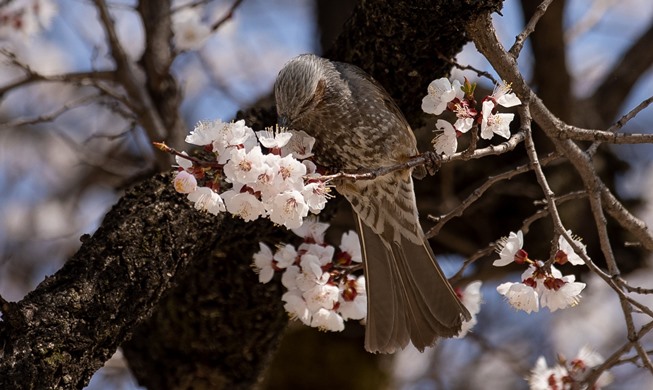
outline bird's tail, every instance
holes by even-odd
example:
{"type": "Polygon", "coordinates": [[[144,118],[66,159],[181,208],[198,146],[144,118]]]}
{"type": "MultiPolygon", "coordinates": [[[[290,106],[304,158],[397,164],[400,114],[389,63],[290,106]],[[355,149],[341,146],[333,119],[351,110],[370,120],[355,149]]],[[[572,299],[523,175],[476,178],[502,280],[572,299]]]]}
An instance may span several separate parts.
{"type": "MultiPolygon", "coordinates": [[[[358,228],[364,260],[368,301],[368,308],[365,347],[369,352],[391,353],[404,348],[410,340],[420,352],[426,347],[435,345],[439,337],[453,337],[460,331],[463,320],[470,318],[470,314],[460,301],[442,272],[428,243],[425,239],[418,221],[411,177],[395,178],[390,187],[394,187],[394,196],[379,196],[379,192],[387,194],[381,183],[376,183],[376,193],[370,197],[347,196],[358,215],[358,228]],[[397,234],[398,231],[406,232],[412,218],[412,231],[407,234],[397,234]],[[365,218],[369,215],[376,218],[365,218]],[[390,203],[385,201],[395,199],[390,203]]],[[[364,194],[369,189],[362,189],[364,194]]]]}
{"type": "Polygon", "coordinates": [[[441,271],[427,242],[421,245],[405,240],[389,244],[359,220],[358,225],[365,265],[366,287],[368,298],[368,308],[365,347],[369,352],[392,353],[404,348],[410,340],[417,349],[421,351],[426,347],[435,345],[439,337],[454,337],[460,330],[463,319],[469,319],[469,313],[463,306],[441,271]]]}

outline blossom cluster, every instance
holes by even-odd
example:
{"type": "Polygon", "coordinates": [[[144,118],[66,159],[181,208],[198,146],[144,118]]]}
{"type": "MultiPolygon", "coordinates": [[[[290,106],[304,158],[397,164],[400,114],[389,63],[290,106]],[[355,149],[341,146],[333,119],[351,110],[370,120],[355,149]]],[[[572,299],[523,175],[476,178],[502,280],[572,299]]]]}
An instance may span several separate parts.
{"type": "MultiPolygon", "coordinates": [[[[284,307],[291,318],[299,320],[306,325],[329,331],[343,331],[345,319],[364,320],[367,313],[367,296],[364,276],[353,275],[362,269],[362,256],[358,235],[352,231],[343,233],[339,249],[324,242],[324,234],[329,225],[309,217],[301,227],[291,230],[305,241],[297,248],[289,244],[279,245],[274,252],[267,244],[259,243],[260,249],[254,256],[254,269],[258,274],[260,283],[269,283],[276,274],[281,274],[281,283],[287,290],[283,295],[284,307]]],[[[476,316],[480,310],[482,296],[480,292],[481,282],[475,281],[466,286],[464,290],[456,290],[459,297],[472,316],[470,320],[464,322],[461,331],[457,337],[464,337],[476,323],[476,316]]]]}
{"type": "Polygon", "coordinates": [[[441,78],[431,82],[428,87],[428,94],[422,99],[422,110],[428,114],[441,115],[444,111],[449,111],[455,114],[457,119],[454,124],[442,119],[437,120],[436,127],[442,133],[433,140],[435,151],[440,154],[452,155],[456,152],[458,145],[457,137],[480,125],[480,137],[489,141],[495,134],[507,139],[511,136],[509,126],[515,115],[511,113],[498,113],[498,106],[507,107],[513,107],[522,103],[511,90],[510,85],[503,82],[498,84],[491,95],[485,97],[481,103],[480,115],[474,96],[475,85],[471,84],[466,80],[462,85],[457,79],[452,82],[446,78],[441,78]]]}
{"type": "Polygon", "coordinates": [[[57,7],[54,1],[50,0],[13,0],[0,5],[0,38],[18,38],[34,36],[44,29],[48,28],[57,12],[57,7]]]}
{"type": "MultiPolygon", "coordinates": [[[[539,357],[529,377],[529,385],[532,390],[568,390],[581,388],[582,383],[591,368],[595,367],[603,363],[604,358],[596,352],[587,347],[582,347],[577,356],[572,361],[568,361],[563,357],[559,357],[559,363],[549,368],[543,355],[539,357]]],[[[610,384],[613,380],[612,375],[607,372],[603,372],[594,384],[592,388],[598,390],[610,384]]]]}
{"type": "MultiPolygon", "coordinates": [[[[523,233],[519,230],[517,233],[511,232],[507,238],[503,238],[498,247],[500,259],[494,261],[493,266],[504,266],[514,262],[518,264],[528,264],[528,268],[521,274],[521,282],[515,283],[511,282],[503,283],[497,287],[497,291],[506,298],[512,306],[528,313],[537,312],[540,307],[548,307],[551,312],[577,305],[580,300],[580,293],[586,287],[585,283],[576,282],[574,275],[563,275],[553,264],[549,265],[539,260],[530,260],[528,254],[523,248],[523,233]]],[[[585,264],[583,260],[573,249],[570,243],[561,235],[558,242],[558,248],[553,262],[560,265],[568,263],[575,265],[585,264]]],[[[579,239],[573,238],[574,243],[585,252],[585,248],[579,239]]],[[[566,232],[571,236],[571,231],[566,232]]]]}
{"type": "Polygon", "coordinates": [[[303,132],[289,132],[271,129],[255,132],[242,121],[227,123],[217,120],[209,122],[200,122],[186,138],[187,143],[204,147],[215,158],[210,164],[190,158],[185,155],[177,156],[178,171],[172,183],[178,192],[188,194],[188,199],[194,203],[196,208],[216,215],[226,211],[248,222],[265,216],[275,223],[290,228],[298,228],[309,212],[316,213],[323,209],[330,194],[330,189],[316,172],[316,166],[309,159],[314,139],[303,132]]]}
{"type": "Polygon", "coordinates": [[[274,251],[264,243],[259,243],[261,250],[254,255],[254,268],[258,273],[260,283],[268,283],[275,274],[281,274],[281,282],[287,290],[282,297],[285,309],[292,318],[297,319],[306,325],[329,331],[343,331],[345,319],[362,320],[367,316],[367,300],[364,276],[355,276],[354,271],[360,270],[362,260],[359,239],[354,231],[343,233],[338,251],[334,246],[324,243],[324,234],[329,225],[309,218],[299,229],[293,229],[294,233],[303,238],[304,242],[297,248],[289,244],[281,245],[274,251]]]}

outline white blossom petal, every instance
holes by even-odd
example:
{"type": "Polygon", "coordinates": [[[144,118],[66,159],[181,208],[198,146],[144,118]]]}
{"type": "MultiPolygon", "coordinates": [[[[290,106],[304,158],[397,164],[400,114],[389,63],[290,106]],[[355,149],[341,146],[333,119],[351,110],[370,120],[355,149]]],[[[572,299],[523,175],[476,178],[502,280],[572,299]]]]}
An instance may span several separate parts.
{"type": "Polygon", "coordinates": [[[517,309],[522,310],[528,313],[539,311],[539,306],[538,293],[531,287],[521,283],[514,283],[508,282],[502,284],[497,287],[497,291],[502,295],[506,297],[511,306],[517,309]]]}
{"type": "Polygon", "coordinates": [[[523,246],[523,234],[520,229],[517,233],[511,232],[507,238],[504,238],[500,241],[499,246],[501,248],[499,253],[500,259],[494,261],[493,264],[495,266],[504,266],[509,264],[513,262],[517,253],[523,246]]]}
{"type": "Polygon", "coordinates": [[[193,192],[197,189],[197,181],[194,175],[191,174],[186,171],[178,171],[173,180],[173,186],[177,192],[187,194],[193,192]]]}
{"type": "Polygon", "coordinates": [[[207,187],[198,187],[194,192],[189,193],[187,197],[189,201],[194,202],[194,206],[196,209],[206,211],[214,215],[216,215],[226,210],[223,200],[220,195],[215,192],[211,189],[207,187]]]}
{"type": "Polygon", "coordinates": [[[333,310],[321,309],[314,313],[312,318],[311,325],[312,326],[324,331],[340,331],[344,330],[344,325],[343,318],[333,310]]]}
{"type": "Polygon", "coordinates": [[[324,243],[324,238],[325,232],[328,228],[330,224],[321,222],[315,217],[308,217],[300,227],[292,229],[293,232],[300,237],[314,242],[320,244],[324,243]]]}
{"type": "Polygon", "coordinates": [[[508,114],[502,113],[492,114],[492,110],[494,109],[494,102],[487,100],[482,103],[481,138],[490,140],[494,134],[496,134],[508,139],[510,138],[510,124],[514,118],[514,114],[508,114]]]}
{"type": "Polygon", "coordinates": [[[349,231],[342,234],[341,240],[340,250],[347,253],[351,258],[353,262],[362,263],[362,255],[360,243],[360,239],[355,231],[349,231]]]}
{"type": "Polygon", "coordinates": [[[422,110],[427,113],[438,115],[442,114],[447,107],[447,104],[457,97],[462,98],[463,94],[461,88],[461,83],[456,79],[453,84],[446,78],[441,78],[431,82],[428,87],[428,95],[423,98],[422,103],[422,110]]]}
{"type": "MultiPolygon", "coordinates": [[[[567,261],[573,265],[581,265],[585,264],[583,259],[577,254],[563,235],[560,235],[558,245],[559,250],[563,251],[567,256],[567,261]]],[[[573,239],[574,243],[582,248],[582,252],[587,256],[586,247],[579,238],[575,238],[572,233],[571,230],[567,230],[567,232],[573,239]]]]}
{"type": "Polygon", "coordinates": [[[456,130],[452,124],[444,120],[440,119],[436,122],[436,126],[438,130],[443,132],[439,135],[438,135],[434,142],[434,148],[436,153],[441,154],[448,156],[455,154],[457,147],[457,137],[456,130]]]}
{"type": "Polygon", "coordinates": [[[307,326],[311,326],[311,313],[307,306],[305,301],[301,295],[301,292],[298,290],[290,290],[282,296],[282,300],[285,302],[284,308],[288,313],[292,319],[298,319],[307,326]]]}

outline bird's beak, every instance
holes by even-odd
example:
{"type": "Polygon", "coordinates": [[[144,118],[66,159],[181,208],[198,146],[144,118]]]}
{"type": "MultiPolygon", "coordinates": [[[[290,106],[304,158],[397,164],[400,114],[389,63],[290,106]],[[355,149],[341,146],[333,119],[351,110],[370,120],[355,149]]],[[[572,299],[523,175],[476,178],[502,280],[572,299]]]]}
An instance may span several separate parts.
{"type": "Polygon", "coordinates": [[[278,118],[278,123],[279,127],[283,127],[286,128],[288,127],[290,122],[286,116],[284,115],[279,115],[278,118]]]}

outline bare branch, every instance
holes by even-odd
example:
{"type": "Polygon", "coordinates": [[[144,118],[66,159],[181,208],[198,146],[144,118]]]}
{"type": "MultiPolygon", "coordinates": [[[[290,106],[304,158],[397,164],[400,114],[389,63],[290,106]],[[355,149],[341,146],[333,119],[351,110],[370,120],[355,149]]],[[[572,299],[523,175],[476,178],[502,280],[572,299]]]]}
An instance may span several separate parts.
{"type": "Polygon", "coordinates": [[[46,76],[36,72],[27,65],[17,60],[13,54],[1,49],[0,53],[11,59],[13,65],[17,66],[25,73],[25,77],[22,78],[0,87],[0,99],[7,93],[17,88],[33,83],[40,82],[61,82],[80,85],[92,85],[94,81],[102,80],[107,81],[115,81],[115,71],[97,71],[75,72],[64,74],[46,76]]]}
{"type": "Polygon", "coordinates": [[[470,65],[463,65],[459,64],[456,60],[448,57],[443,54],[438,52],[437,54],[439,59],[450,64],[455,67],[461,70],[469,70],[474,72],[480,77],[484,77],[490,80],[494,85],[498,84],[497,80],[490,73],[476,68],[470,65]]]}
{"type": "Polygon", "coordinates": [[[607,130],[596,130],[584,129],[573,126],[567,125],[555,130],[557,139],[570,139],[580,141],[585,141],[606,142],[614,144],[628,144],[653,143],[653,134],[639,133],[616,133],[611,131],[612,127],[607,130]]]}
{"type": "Polygon", "coordinates": [[[221,168],[225,165],[217,163],[217,161],[209,161],[200,159],[180,152],[175,149],[168,146],[162,142],[153,142],[153,145],[158,149],[164,152],[172,155],[177,156],[192,162],[198,166],[205,167],[210,167],[221,168]]]}
{"type": "Polygon", "coordinates": [[[626,124],[643,110],[649,106],[653,101],[653,95],[643,101],[630,111],[619,119],[616,123],[606,131],[615,132],[621,129],[626,124]]]}
{"type": "Polygon", "coordinates": [[[548,7],[552,2],[554,0],[543,0],[537,8],[536,12],[533,15],[524,29],[516,38],[515,42],[508,52],[514,58],[518,57],[523,46],[526,40],[530,34],[534,31],[537,24],[541,17],[545,14],[548,7]]]}
{"type": "Polygon", "coordinates": [[[640,287],[632,286],[627,283],[622,277],[620,277],[616,279],[617,283],[629,292],[631,292],[639,294],[653,294],[653,289],[647,289],[640,287]]]}
{"type": "Polygon", "coordinates": [[[494,252],[496,248],[496,243],[491,243],[486,247],[479,250],[475,253],[470,256],[466,259],[461,267],[449,280],[453,284],[457,283],[463,276],[464,273],[467,268],[478,260],[484,257],[488,256],[494,252]]]}
{"type": "Polygon", "coordinates": [[[61,107],[49,113],[40,115],[34,118],[30,118],[18,119],[11,122],[4,123],[0,123],[0,128],[9,128],[53,121],[61,115],[73,109],[91,104],[97,101],[99,95],[91,95],[89,96],[85,96],[75,100],[68,102],[61,107]]]}
{"type": "Polygon", "coordinates": [[[485,15],[469,25],[468,31],[480,52],[484,54],[497,71],[501,77],[512,82],[513,89],[522,100],[530,100],[530,109],[534,119],[547,134],[554,140],[556,147],[567,156],[586,186],[591,190],[596,191],[600,194],[607,212],[635,236],[649,250],[653,250],[653,238],[647,228],[645,223],[634,216],[613,196],[598,177],[587,155],[575,144],[569,140],[556,140],[555,135],[567,125],[553,115],[529,87],[517,69],[516,62],[512,57],[506,55],[494,32],[489,16],[485,15]]]}
{"type": "MultiPolygon", "coordinates": [[[[461,216],[466,209],[476,201],[490,188],[495,184],[504,180],[509,180],[518,175],[529,171],[533,169],[532,164],[526,164],[488,178],[481,186],[477,188],[464,200],[456,207],[444,215],[437,217],[428,217],[432,220],[436,221],[438,223],[426,232],[426,237],[428,238],[435,237],[440,231],[446,223],[455,217],[461,216]]],[[[552,153],[547,156],[541,161],[542,165],[545,165],[554,161],[559,157],[557,154],[552,153]]]]}
{"type": "Polygon", "coordinates": [[[228,10],[224,16],[213,24],[211,27],[211,31],[215,32],[216,31],[226,22],[232,18],[236,9],[239,7],[243,0],[235,0],[231,7],[228,10]]]}
{"type": "Polygon", "coordinates": [[[119,41],[112,18],[111,17],[105,0],[93,0],[99,12],[100,19],[109,43],[110,50],[116,64],[117,81],[122,84],[137,110],[139,121],[151,139],[165,139],[167,132],[165,127],[153,104],[149,95],[145,90],[143,85],[138,80],[133,69],[134,65],[127,55],[119,41]]]}
{"type": "MultiPolygon", "coordinates": [[[[546,207],[544,207],[531,216],[525,219],[520,230],[526,235],[530,229],[530,226],[536,221],[540,219],[549,215],[549,209],[546,207]]],[[[576,191],[567,194],[555,197],[555,201],[557,205],[564,203],[571,200],[577,200],[582,198],[587,197],[586,191],[576,191]]],[[[540,163],[545,167],[546,158],[547,157],[540,159],[540,163]]],[[[546,205],[547,203],[545,200],[540,202],[535,202],[535,204],[542,204],[546,205]]]]}

